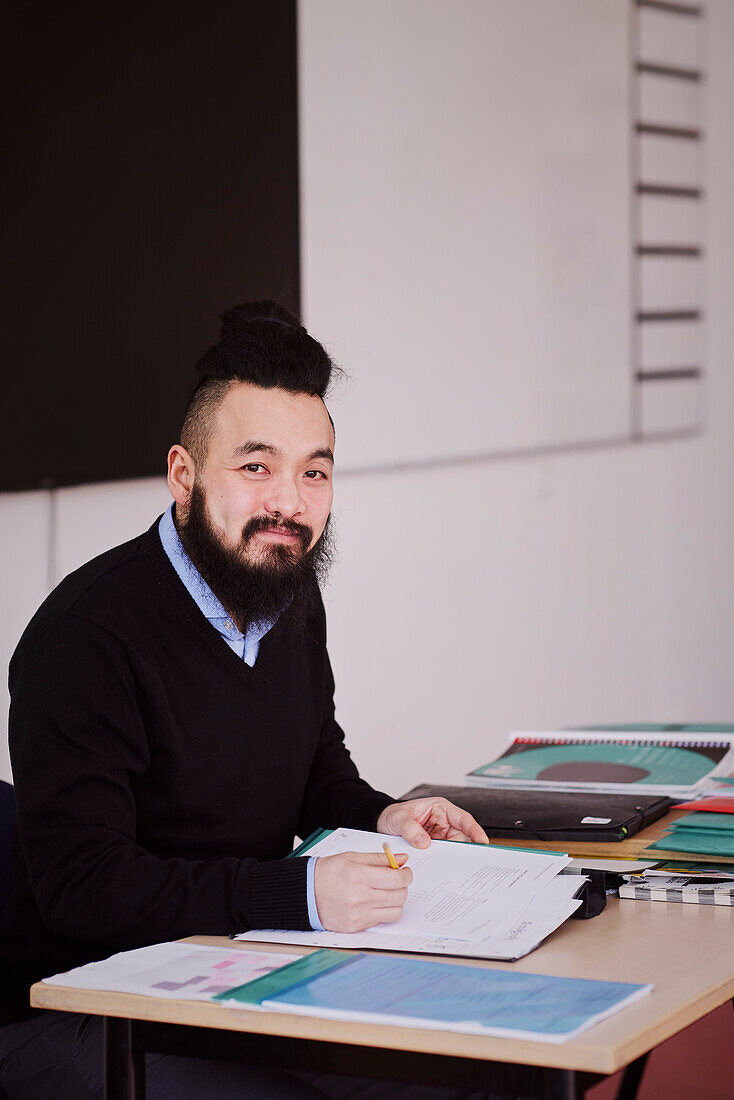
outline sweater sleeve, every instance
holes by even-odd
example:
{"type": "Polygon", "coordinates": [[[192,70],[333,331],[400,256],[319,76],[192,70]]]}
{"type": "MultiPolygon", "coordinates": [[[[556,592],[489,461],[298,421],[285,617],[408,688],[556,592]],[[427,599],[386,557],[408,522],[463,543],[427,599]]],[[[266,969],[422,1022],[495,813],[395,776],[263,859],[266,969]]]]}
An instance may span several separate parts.
{"type": "Polygon", "coordinates": [[[46,626],[20,660],[11,665],[10,741],[17,800],[19,838],[31,888],[48,932],[116,950],[198,933],[226,934],[254,927],[309,928],[306,899],[306,860],[283,859],[266,862],[228,857],[211,861],[180,858],[160,858],[136,844],[135,785],[149,765],[149,745],[136,691],[136,679],[123,643],[107,630],[67,613],[46,626]]]}
{"type": "Polygon", "coordinates": [[[317,828],[344,827],[374,831],[380,812],[395,800],[388,795],[374,789],[361,777],[345,744],[344,732],[335,718],[334,691],[334,679],[325,643],[325,624],[321,620],[324,631],[322,724],[319,743],[309,777],[299,825],[299,835],[305,839],[317,828]]]}

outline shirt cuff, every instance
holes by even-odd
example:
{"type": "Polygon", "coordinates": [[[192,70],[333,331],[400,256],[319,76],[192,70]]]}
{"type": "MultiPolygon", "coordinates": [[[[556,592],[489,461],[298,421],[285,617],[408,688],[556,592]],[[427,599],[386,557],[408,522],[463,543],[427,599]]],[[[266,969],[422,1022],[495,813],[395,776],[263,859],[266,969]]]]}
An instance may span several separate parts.
{"type": "Polygon", "coordinates": [[[308,917],[313,931],[326,931],[320,920],[316,904],[315,893],[315,864],[318,857],[308,857],[307,874],[307,895],[308,917]]]}

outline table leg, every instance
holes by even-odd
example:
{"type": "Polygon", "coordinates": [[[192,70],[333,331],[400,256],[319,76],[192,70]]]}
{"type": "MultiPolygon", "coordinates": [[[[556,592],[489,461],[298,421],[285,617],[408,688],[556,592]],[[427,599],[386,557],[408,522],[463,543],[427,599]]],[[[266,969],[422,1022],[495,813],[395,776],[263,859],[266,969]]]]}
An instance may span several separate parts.
{"type": "Polygon", "coordinates": [[[133,1049],[131,1037],[131,1020],[112,1017],[105,1017],[103,1021],[104,1037],[104,1100],[145,1100],[145,1053],[133,1049]]]}
{"type": "Polygon", "coordinates": [[[544,1100],[582,1100],[583,1093],[578,1074],[573,1070],[548,1068],[545,1072],[544,1100]]]}
{"type": "Polygon", "coordinates": [[[641,1081],[645,1067],[648,1058],[648,1054],[644,1054],[625,1068],[615,1100],[635,1100],[641,1081]]]}

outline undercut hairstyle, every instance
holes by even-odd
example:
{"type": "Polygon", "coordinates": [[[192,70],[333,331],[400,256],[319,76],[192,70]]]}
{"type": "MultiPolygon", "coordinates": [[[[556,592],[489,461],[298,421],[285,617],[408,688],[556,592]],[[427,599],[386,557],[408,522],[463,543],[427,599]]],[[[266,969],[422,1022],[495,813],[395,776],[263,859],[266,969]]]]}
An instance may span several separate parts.
{"type": "Polygon", "coordinates": [[[339,371],[322,345],[308,334],[298,318],[271,299],[240,304],[222,313],[219,342],[205,352],[194,366],[197,379],[188,402],[181,433],[181,442],[198,466],[203,464],[214,427],[217,409],[232,385],[237,382],[245,382],[265,389],[278,388],[294,393],[325,398],[334,372],[339,371]]]}

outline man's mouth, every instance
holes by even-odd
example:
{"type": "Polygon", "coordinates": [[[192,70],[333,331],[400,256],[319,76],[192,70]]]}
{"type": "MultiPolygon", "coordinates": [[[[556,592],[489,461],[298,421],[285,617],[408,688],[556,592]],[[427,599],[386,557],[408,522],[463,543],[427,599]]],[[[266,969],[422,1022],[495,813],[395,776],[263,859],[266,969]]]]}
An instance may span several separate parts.
{"type": "Polygon", "coordinates": [[[268,540],[281,541],[298,541],[299,535],[285,528],[275,527],[269,527],[264,529],[260,529],[256,534],[268,540]]]}
{"type": "Polygon", "coordinates": [[[252,520],[243,528],[242,536],[244,547],[254,539],[258,539],[261,545],[265,544],[285,546],[299,545],[305,555],[312,539],[312,533],[309,527],[291,522],[281,517],[280,519],[260,520],[252,520]]]}

